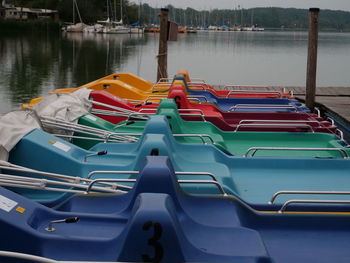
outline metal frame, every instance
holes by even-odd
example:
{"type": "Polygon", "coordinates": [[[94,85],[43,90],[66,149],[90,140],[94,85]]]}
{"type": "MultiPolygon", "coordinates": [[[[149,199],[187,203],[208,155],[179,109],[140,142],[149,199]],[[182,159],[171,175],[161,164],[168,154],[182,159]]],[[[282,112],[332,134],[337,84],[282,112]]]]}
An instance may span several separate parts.
{"type": "MultiPolygon", "coordinates": [[[[178,114],[181,116],[198,116],[202,118],[202,121],[206,122],[206,120],[203,111],[199,109],[178,109],[178,114]],[[193,112],[192,111],[201,113],[199,114],[192,114],[180,113],[183,112],[193,112]]],[[[149,108],[151,109],[141,109],[138,111],[139,113],[144,112],[150,111],[151,112],[156,112],[154,113],[146,113],[144,114],[155,115],[158,109],[154,108],[149,108]]]]}
{"type": "Polygon", "coordinates": [[[214,181],[218,182],[218,181],[215,175],[211,173],[207,172],[175,172],[176,175],[193,175],[204,176],[208,176],[214,180],[214,181]]]}
{"type": "MultiPolygon", "coordinates": [[[[43,117],[42,120],[44,127],[53,129],[52,128],[65,131],[72,132],[72,133],[76,132],[85,134],[97,137],[102,138],[108,141],[108,140],[111,136],[114,140],[118,140],[123,142],[128,141],[137,141],[137,138],[133,137],[132,136],[127,134],[110,132],[105,130],[100,129],[82,125],[79,124],[75,124],[65,121],[52,118],[43,117]]],[[[73,138],[75,136],[68,135],[54,134],[59,137],[73,138]]]]}
{"type": "Polygon", "coordinates": [[[139,171],[111,171],[99,170],[98,170],[90,172],[87,176],[87,179],[91,179],[92,176],[96,174],[137,174],[135,175],[139,174],[139,171]]]}
{"type": "MultiPolygon", "coordinates": [[[[59,261],[51,259],[30,254],[16,252],[8,251],[2,251],[1,249],[0,253],[0,257],[13,258],[21,260],[26,260],[37,263],[81,263],[81,261],[59,261]]],[[[117,262],[97,262],[97,261],[93,263],[119,263],[117,262]]],[[[85,262],[88,263],[90,262],[85,262]]],[[[121,263],[123,262],[118,262],[121,263]]]]}
{"type": "MultiPolygon", "coordinates": [[[[228,84],[223,87],[224,90],[227,90],[237,88],[248,88],[261,89],[265,89],[269,88],[269,86],[265,86],[251,85],[242,85],[228,84]]],[[[252,91],[254,91],[253,89],[252,91]]]]}
{"type": "Polygon", "coordinates": [[[315,107],[314,110],[317,114],[319,118],[320,116],[321,118],[321,110],[320,112],[319,108],[315,107]]]}
{"type": "Polygon", "coordinates": [[[279,195],[294,195],[298,194],[309,195],[350,195],[350,192],[348,191],[279,191],[275,193],[274,193],[271,199],[268,203],[271,204],[273,204],[279,195]]]}
{"type": "MultiPolygon", "coordinates": [[[[2,186],[13,187],[26,188],[40,190],[60,192],[69,193],[80,194],[84,194],[86,189],[87,189],[87,185],[82,184],[62,182],[54,180],[46,179],[34,178],[30,178],[23,176],[18,176],[0,173],[0,185],[2,186]],[[56,186],[60,187],[64,186],[65,187],[82,189],[84,190],[80,190],[61,188],[49,187],[48,185],[56,186]]],[[[125,191],[115,189],[106,187],[94,187],[93,190],[96,190],[92,193],[97,193],[96,191],[101,192],[112,193],[125,193],[125,191]]]]}
{"type": "Polygon", "coordinates": [[[178,180],[178,183],[181,184],[212,184],[216,185],[223,196],[227,196],[227,194],[224,189],[219,182],[210,180],[178,180]]]}
{"type": "Polygon", "coordinates": [[[205,102],[209,102],[208,101],[207,97],[200,95],[191,95],[186,97],[188,98],[186,99],[192,100],[196,100],[200,101],[199,98],[205,99],[204,100],[205,102]]]}
{"type": "Polygon", "coordinates": [[[203,144],[208,144],[205,140],[204,138],[208,138],[212,144],[215,144],[215,142],[210,135],[204,134],[173,134],[174,137],[198,137],[202,140],[203,144]]]}
{"type": "MultiPolygon", "coordinates": [[[[340,138],[340,139],[344,141],[344,135],[343,131],[341,131],[338,127],[335,132],[337,133],[335,134],[338,134],[340,138]]],[[[348,144],[347,148],[349,146],[348,144]]]]}
{"type": "Polygon", "coordinates": [[[262,119],[257,120],[251,119],[253,120],[247,119],[239,121],[239,124],[242,124],[246,122],[259,122],[266,123],[264,122],[273,123],[303,123],[301,124],[308,123],[313,123],[318,125],[318,127],[322,127],[319,121],[314,120],[316,121],[300,120],[260,120],[262,119]]]}
{"type": "Polygon", "coordinates": [[[146,98],[145,103],[146,103],[151,100],[153,101],[156,100],[161,101],[162,99],[166,99],[167,97],[167,95],[151,95],[146,98]]]}
{"type": "Polygon", "coordinates": [[[228,111],[234,111],[238,109],[292,109],[296,112],[298,111],[296,106],[290,105],[273,105],[265,104],[267,105],[261,104],[236,104],[228,109],[228,111]]]}
{"type": "Polygon", "coordinates": [[[305,124],[256,124],[253,123],[249,124],[238,124],[234,132],[238,132],[240,127],[291,127],[308,128],[313,134],[314,132],[314,128],[313,130],[312,126],[305,124]]]}
{"type": "Polygon", "coordinates": [[[279,97],[277,98],[282,98],[283,96],[280,92],[276,91],[265,91],[261,92],[245,90],[231,90],[233,91],[229,91],[229,92],[226,96],[226,98],[230,98],[230,95],[263,95],[276,95],[279,97]]]}
{"type": "MultiPolygon", "coordinates": [[[[12,171],[15,171],[28,173],[40,175],[50,178],[67,182],[73,184],[78,184],[83,183],[81,184],[85,185],[91,182],[92,180],[88,178],[84,178],[79,176],[71,176],[62,174],[46,172],[33,169],[17,165],[15,165],[11,163],[3,161],[1,161],[0,164],[0,169],[12,171]]],[[[111,187],[111,189],[123,188],[127,188],[126,186],[113,184],[106,184],[106,185],[111,187]]],[[[30,179],[32,178],[24,177],[24,181],[29,181],[26,179],[30,179]]],[[[21,178],[21,175],[16,177],[21,178]]],[[[8,175],[11,176],[16,176],[14,175],[8,175]]],[[[89,172],[92,173],[94,172],[89,172]]]]}
{"type": "Polygon", "coordinates": [[[341,148],[308,148],[288,147],[252,147],[247,150],[247,152],[242,156],[244,157],[248,157],[249,153],[252,152],[251,157],[254,157],[257,151],[262,150],[273,150],[271,151],[277,150],[296,151],[334,151],[342,153],[343,159],[348,159],[349,157],[348,153],[343,149],[341,148]]]}
{"type": "MultiPolygon", "coordinates": [[[[108,116],[121,117],[130,118],[128,117],[134,114],[138,112],[127,113],[129,114],[125,113],[126,114],[115,112],[117,111],[113,111],[98,109],[93,109],[91,112],[91,113],[99,115],[108,116]]],[[[138,116],[138,119],[142,120],[146,120],[149,119],[145,116],[138,116]]]]}
{"type": "MultiPolygon", "coordinates": [[[[218,187],[219,191],[225,196],[227,196],[227,195],[224,189],[219,182],[218,182],[214,180],[178,180],[176,181],[180,184],[213,184],[218,187]]],[[[98,179],[94,180],[89,184],[85,193],[88,194],[89,194],[91,190],[93,185],[97,183],[110,182],[118,182],[135,183],[136,181],[136,179],[98,179]]]]}
{"type": "Polygon", "coordinates": [[[91,102],[91,103],[96,105],[101,106],[112,109],[116,111],[120,111],[122,112],[129,113],[133,111],[131,110],[129,110],[124,108],[118,107],[108,104],[104,103],[91,100],[88,101],[91,102]]]}
{"type": "Polygon", "coordinates": [[[291,204],[350,204],[350,199],[349,201],[343,200],[289,200],[285,202],[278,212],[279,213],[284,213],[287,207],[291,204]]]}

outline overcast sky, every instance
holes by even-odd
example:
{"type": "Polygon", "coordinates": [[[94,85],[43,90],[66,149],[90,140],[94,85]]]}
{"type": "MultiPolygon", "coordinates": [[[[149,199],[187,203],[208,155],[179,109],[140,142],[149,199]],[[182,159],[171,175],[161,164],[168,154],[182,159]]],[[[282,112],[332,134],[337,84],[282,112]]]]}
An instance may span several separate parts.
{"type": "Polygon", "coordinates": [[[205,9],[232,9],[239,5],[243,8],[260,7],[286,7],[303,8],[318,7],[322,9],[345,10],[350,12],[350,0],[130,0],[134,2],[138,2],[147,3],[154,7],[160,8],[166,6],[167,4],[171,4],[176,7],[183,8],[189,7],[202,10],[205,9]]]}

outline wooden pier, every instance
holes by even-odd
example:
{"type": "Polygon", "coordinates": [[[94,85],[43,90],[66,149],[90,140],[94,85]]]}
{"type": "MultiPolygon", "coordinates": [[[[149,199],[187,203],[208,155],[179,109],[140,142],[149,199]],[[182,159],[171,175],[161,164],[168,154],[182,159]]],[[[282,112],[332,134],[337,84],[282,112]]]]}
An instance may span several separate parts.
{"type": "MultiPolygon", "coordinates": [[[[346,123],[350,126],[350,87],[317,87],[316,92],[316,106],[319,107],[322,112],[329,112],[336,116],[346,123]]],[[[292,91],[295,97],[301,101],[305,102],[305,97],[306,91],[305,87],[287,86],[280,86],[258,87],[248,87],[242,86],[237,88],[237,90],[259,90],[280,91],[284,89],[288,91],[292,91]]],[[[223,89],[223,86],[218,85],[213,87],[220,89],[223,89]]]]}

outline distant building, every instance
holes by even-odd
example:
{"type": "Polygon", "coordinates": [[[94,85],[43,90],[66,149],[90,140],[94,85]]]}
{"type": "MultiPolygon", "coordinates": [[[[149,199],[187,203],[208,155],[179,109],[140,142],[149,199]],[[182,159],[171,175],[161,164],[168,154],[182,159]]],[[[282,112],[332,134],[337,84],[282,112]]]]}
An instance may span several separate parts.
{"type": "Polygon", "coordinates": [[[31,19],[35,19],[50,18],[54,20],[58,20],[59,16],[58,15],[58,11],[56,10],[44,9],[31,8],[19,7],[14,7],[16,6],[6,4],[4,0],[0,5],[0,17],[5,19],[26,20],[31,19]]]}

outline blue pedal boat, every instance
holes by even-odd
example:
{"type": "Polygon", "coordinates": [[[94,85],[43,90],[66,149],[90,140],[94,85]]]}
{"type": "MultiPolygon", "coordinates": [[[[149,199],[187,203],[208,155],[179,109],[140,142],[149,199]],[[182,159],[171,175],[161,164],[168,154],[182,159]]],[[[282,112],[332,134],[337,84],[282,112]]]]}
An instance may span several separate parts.
{"type": "MultiPolygon", "coordinates": [[[[135,173],[141,169],[146,156],[152,153],[169,157],[175,168],[179,180],[206,180],[206,184],[190,183],[181,184],[185,192],[193,194],[201,194],[206,193],[223,195],[228,194],[236,196],[257,209],[274,210],[280,209],[282,204],[294,198],[322,200],[331,193],[315,193],[333,191],[332,199],[346,200],[346,193],[349,180],[347,173],[350,167],[350,162],[348,158],[325,158],[257,157],[248,156],[244,157],[232,156],[212,145],[190,144],[178,143],[172,135],[168,124],[163,116],[153,116],[147,124],[143,134],[139,140],[133,143],[99,143],[88,151],[71,144],[41,130],[37,129],[25,136],[10,153],[9,163],[51,173],[56,173],[74,177],[73,181],[82,178],[91,180],[104,178],[135,179],[135,173]],[[28,148],[37,154],[28,155],[28,148]],[[277,198],[271,200],[277,192],[277,198]]],[[[55,206],[67,198],[72,193],[50,192],[45,192],[29,189],[16,189],[15,191],[29,198],[40,202],[51,207],[55,206]]],[[[1,166],[2,170],[13,175],[28,175],[28,171],[17,170],[12,172],[1,166]]],[[[127,181],[125,186],[131,186],[127,181]]],[[[35,177],[43,178],[40,174],[35,177]]]]}
{"type": "Polygon", "coordinates": [[[25,256],[34,255],[48,259],[71,261],[118,262],[266,262],[346,262],[350,255],[350,251],[346,248],[350,241],[350,232],[349,213],[303,212],[281,213],[254,210],[235,197],[206,195],[193,196],[183,193],[176,182],[174,170],[166,157],[152,156],[144,160],[146,164],[137,176],[134,187],[127,193],[122,195],[107,194],[99,195],[76,195],[52,209],[48,208],[10,191],[0,187],[0,197],[3,205],[0,211],[0,225],[3,237],[0,241],[0,261],[10,263],[25,263],[25,256]],[[12,257],[21,256],[23,257],[9,259],[3,251],[13,251],[12,257]]]}

